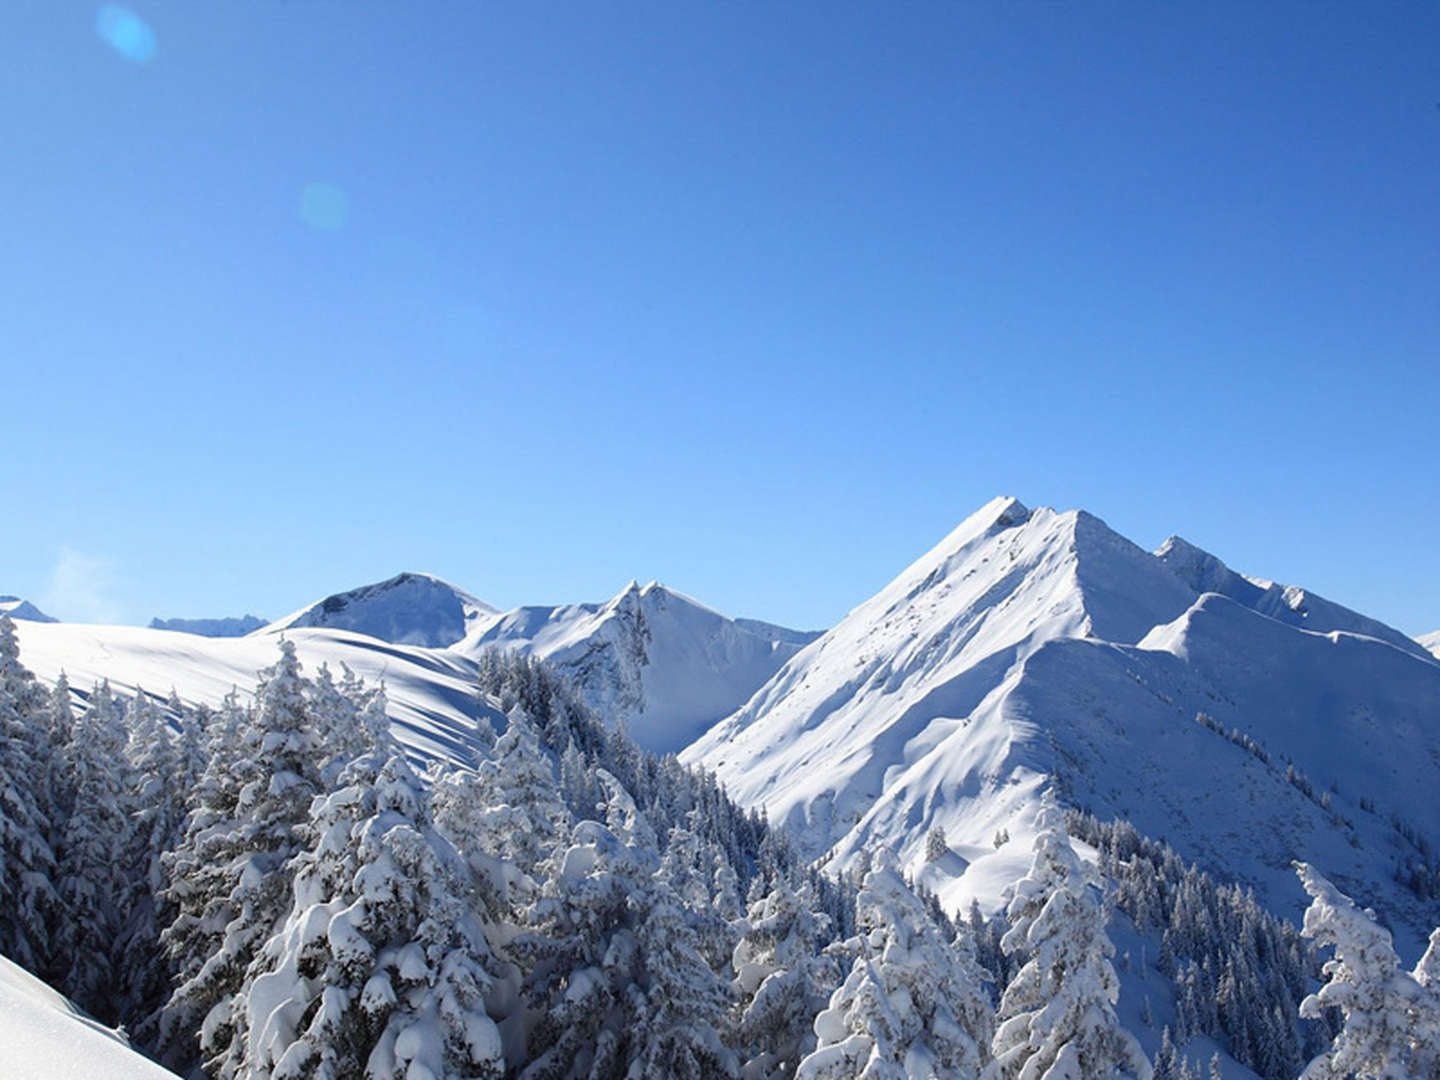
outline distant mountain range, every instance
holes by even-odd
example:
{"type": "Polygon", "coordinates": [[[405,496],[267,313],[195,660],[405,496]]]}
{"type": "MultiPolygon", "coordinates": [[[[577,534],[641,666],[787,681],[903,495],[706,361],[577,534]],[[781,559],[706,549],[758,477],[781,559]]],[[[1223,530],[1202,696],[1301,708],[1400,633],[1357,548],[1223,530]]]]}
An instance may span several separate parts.
{"type": "Polygon", "coordinates": [[[44,613],[28,601],[15,596],[0,596],[0,614],[6,614],[15,619],[48,623],[57,622],[55,618],[44,613]]]}
{"type": "Polygon", "coordinates": [[[149,625],[151,629],[164,630],[187,633],[208,637],[241,637],[267,625],[267,620],[249,614],[240,617],[202,618],[153,618],[149,625]]]}
{"type": "Polygon", "coordinates": [[[1440,756],[1440,668],[1435,635],[1420,641],[1309,591],[1246,576],[1177,536],[1148,553],[1084,511],[1033,510],[1008,497],[990,502],[831,630],[815,634],[727,616],[658,583],[631,583],[606,602],[499,610],[441,579],[413,572],[330,596],[237,638],[150,629],[28,622],[19,627],[24,661],[49,680],[65,669],[77,689],[99,679],[213,704],[235,685],[247,692],[283,632],[308,667],[345,664],[368,680],[385,680],[397,729],[418,755],[461,753],[464,730],[481,708],[473,690],[477,661],[487,647],[532,654],[570,676],[585,701],[648,748],[714,771],[732,796],[786,824],[803,852],[839,868],[854,866],[867,848],[887,847],[955,911],[977,898],[988,908],[1025,869],[1038,799],[1047,789],[1103,817],[1121,816],[1224,877],[1250,884],[1272,910],[1294,917],[1301,901],[1289,860],[1303,857],[1380,911],[1407,951],[1440,919],[1436,902],[1402,883],[1418,864],[1440,881],[1440,804],[1432,797],[1440,756]],[[951,854],[934,864],[924,860],[925,836],[938,825],[951,854]]]}

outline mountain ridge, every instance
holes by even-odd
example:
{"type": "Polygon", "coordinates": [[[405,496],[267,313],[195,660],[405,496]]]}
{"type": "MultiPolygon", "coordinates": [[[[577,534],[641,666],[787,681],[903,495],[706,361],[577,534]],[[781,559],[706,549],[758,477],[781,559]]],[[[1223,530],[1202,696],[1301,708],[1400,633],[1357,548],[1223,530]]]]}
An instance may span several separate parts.
{"type": "Polygon", "coordinates": [[[1027,838],[1040,792],[1058,786],[1075,805],[1136,819],[1137,828],[1177,844],[1183,853],[1250,883],[1287,912],[1301,899],[1287,864],[1305,856],[1392,914],[1404,934],[1421,934],[1435,919],[1392,881],[1393,863],[1415,855],[1387,814],[1425,834],[1440,837],[1440,818],[1427,796],[1427,769],[1440,765],[1440,664],[1391,628],[1298,589],[1254,582],[1179,539],[1147,553],[1085,511],[1030,510],[1009,498],[993,500],[787,664],[742,707],[681,752],[681,761],[714,770],[733,797],[788,825],[807,854],[852,867],[866,848],[890,846],[913,873],[922,869],[926,832],[941,826],[960,865],[950,879],[930,882],[953,911],[992,895],[1021,869],[1012,853],[1026,844],[991,843],[996,834],[1027,838]],[[1269,764],[1230,737],[1232,732],[1270,757],[1269,764]],[[1282,831],[1265,817],[1265,806],[1288,820],[1282,831]],[[1242,598],[1194,587],[1213,584],[1242,598]],[[1235,838],[1260,831],[1253,845],[1235,838]]]}

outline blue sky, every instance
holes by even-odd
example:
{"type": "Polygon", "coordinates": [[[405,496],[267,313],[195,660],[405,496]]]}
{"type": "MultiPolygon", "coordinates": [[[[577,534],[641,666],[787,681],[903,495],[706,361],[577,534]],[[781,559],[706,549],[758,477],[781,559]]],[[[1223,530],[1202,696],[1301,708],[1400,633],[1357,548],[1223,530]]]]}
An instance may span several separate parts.
{"type": "Polygon", "coordinates": [[[631,578],[658,578],[723,610],[804,626],[833,623],[991,495],[1011,492],[1032,505],[1085,506],[1146,547],[1177,531],[1246,571],[1303,584],[1415,632],[1440,626],[1440,484],[1436,480],[1440,356],[1440,6],[1433,3],[486,3],[437,0],[139,0],[127,8],[19,0],[0,39],[1,338],[6,466],[1,472],[0,589],[32,597],[64,618],[144,621],[153,615],[280,614],[320,595],[413,568],[442,574],[497,605],[606,598],[631,578]]]}

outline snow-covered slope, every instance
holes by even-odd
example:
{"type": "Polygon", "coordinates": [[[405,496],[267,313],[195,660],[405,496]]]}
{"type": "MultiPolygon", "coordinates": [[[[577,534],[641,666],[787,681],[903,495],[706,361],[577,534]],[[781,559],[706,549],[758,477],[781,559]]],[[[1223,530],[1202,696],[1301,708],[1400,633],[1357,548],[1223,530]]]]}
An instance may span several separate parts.
{"type": "MultiPolygon", "coordinates": [[[[60,623],[16,624],[22,662],[42,679],[52,683],[63,669],[76,692],[84,693],[103,678],[127,696],[138,686],[151,694],[167,695],[173,688],[186,703],[217,705],[232,688],[247,696],[253,689],[260,669],[274,663],[278,655],[277,637],[259,633],[241,638],[211,638],[147,628],[60,623]]],[[[421,756],[452,755],[463,757],[467,752],[467,732],[483,706],[475,700],[473,661],[455,652],[398,645],[340,630],[300,628],[287,631],[287,638],[295,642],[300,660],[309,671],[326,662],[338,676],[342,663],[369,682],[384,681],[390,701],[390,715],[402,740],[421,756]]]]}
{"type": "Polygon", "coordinates": [[[240,637],[267,626],[266,620],[249,614],[239,617],[203,618],[152,618],[149,628],[194,634],[207,637],[240,637]]]}
{"type": "Polygon", "coordinates": [[[1299,587],[1252,578],[1233,571],[1217,558],[1177,536],[1171,536],[1155,554],[1197,593],[1216,592],[1269,617],[1296,627],[1318,632],[1345,631],[1376,638],[1428,660],[1428,653],[1408,636],[1384,624],[1299,587]]]}
{"type": "Polygon", "coordinates": [[[122,1036],[90,1019],[61,995],[4,957],[0,957],[0,1076],[12,1080],[176,1080],[175,1075],[132,1050],[122,1036]]]}
{"type": "Polygon", "coordinates": [[[1396,859],[1413,854],[1390,817],[1440,840],[1440,807],[1430,795],[1440,758],[1440,665],[1393,640],[1395,631],[1307,595],[1308,619],[1271,611],[1222,574],[1223,564],[1178,541],[1152,556],[1082,511],[1028,510],[1012,498],[988,503],[872,599],[787,663],[748,703],[685,750],[681,759],[714,769],[732,795],[791,825],[806,851],[847,863],[867,844],[895,847],[911,870],[920,867],[926,831],[940,824],[951,844],[946,880],[930,882],[956,908],[974,897],[990,901],[1023,870],[1036,798],[1054,775],[1067,798],[1107,816],[1119,814],[1225,875],[1250,881],[1287,914],[1298,912],[1299,894],[1288,864],[1296,856],[1312,861],[1416,933],[1436,920],[1390,880],[1396,859]],[[1248,735],[1268,761],[1212,729],[1221,726],[1248,735]],[[1337,622],[1369,632],[1303,630],[1296,621],[1323,627],[1337,622]],[[1286,755],[1300,772],[1287,781],[1286,755]],[[1201,588],[1240,593],[1239,601],[1201,588]],[[1002,828],[1013,842],[992,843],[1002,828]]]}
{"type": "Polygon", "coordinates": [[[0,596],[0,614],[7,614],[13,619],[40,622],[56,622],[55,618],[41,611],[28,601],[14,596],[0,596]]]}
{"type": "Polygon", "coordinates": [[[273,634],[293,628],[328,628],[351,631],[392,643],[442,648],[462,640],[477,621],[496,614],[495,609],[445,581],[426,574],[406,572],[384,581],[330,596],[265,626],[258,634],[273,634]]]}
{"type": "Polygon", "coordinates": [[[488,646],[515,649],[545,659],[573,678],[583,698],[607,719],[626,722],[632,735],[648,749],[658,752],[678,751],[717,720],[733,711],[800,649],[817,636],[752,620],[732,619],[654,581],[642,587],[633,582],[608,602],[550,607],[523,607],[480,623],[457,649],[472,656],[488,646]]]}
{"type": "Polygon", "coordinates": [[[1440,657],[1440,631],[1436,631],[1432,633],[1424,635],[1417,639],[1419,644],[1439,659],[1440,657]]]}
{"type": "Polygon", "coordinates": [[[581,695],[609,721],[625,720],[637,741],[656,753],[678,750],[715,721],[733,711],[814,636],[750,620],[732,620],[691,599],[656,584],[628,587],[608,603],[494,611],[451,585],[418,575],[401,575],[391,581],[341,594],[240,638],[211,637],[162,629],[58,623],[20,626],[24,662],[49,681],[64,669],[78,691],[105,677],[127,692],[139,684],[152,693],[167,694],[173,686],[185,701],[215,704],[235,685],[243,693],[252,689],[258,669],[274,661],[279,633],[295,641],[304,664],[346,664],[367,679],[386,679],[394,717],[410,734],[412,745],[425,754],[464,744],[457,734],[477,708],[469,689],[478,655],[488,647],[512,649],[545,658],[572,676],[581,695]],[[464,625],[470,632],[445,648],[404,643],[416,639],[444,641],[464,625]]]}

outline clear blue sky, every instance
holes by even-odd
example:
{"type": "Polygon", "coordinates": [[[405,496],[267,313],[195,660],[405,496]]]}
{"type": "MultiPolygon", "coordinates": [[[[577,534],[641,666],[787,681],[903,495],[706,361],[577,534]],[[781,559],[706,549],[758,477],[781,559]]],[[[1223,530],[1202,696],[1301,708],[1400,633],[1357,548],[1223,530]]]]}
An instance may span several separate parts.
{"type": "Polygon", "coordinates": [[[723,610],[809,627],[834,622],[991,495],[1093,511],[1146,547],[1177,531],[1243,570],[1302,584],[1415,632],[1440,626],[1440,4],[1410,3],[713,2],[527,3],[427,0],[136,0],[127,12],[56,0],[18,0],[0,36],[0,394],[3,440],[0,592],[18,592],[75,619],[284,612],[320,595],[412,568],[444,575],[497,605],[606,598],[631,578],[658,578],[723,610]]]}

